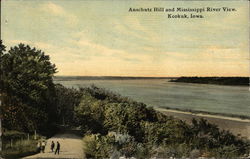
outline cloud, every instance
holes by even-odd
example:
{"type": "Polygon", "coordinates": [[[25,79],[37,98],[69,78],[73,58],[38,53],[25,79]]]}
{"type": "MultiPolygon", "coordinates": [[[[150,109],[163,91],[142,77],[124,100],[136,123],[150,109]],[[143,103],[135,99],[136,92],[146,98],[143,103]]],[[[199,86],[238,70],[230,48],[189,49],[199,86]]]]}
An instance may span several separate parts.
{"type": "Polygon", "coordinates": [[[247,30],[246,24],[246,7],[238,8],[238,12],[225,14],[207,15],[205,20],[191,20],[186,22],[170,20],[166,19],[166,14],[130,14],[121,10],[120,5],[115,8],[107,4],[98,5],[94,2],[89,2],[84,4],[76,2],[68,3],[57,1],[44,1],[38,4],[27,2],[23,5],[25,9],[17,8],[20,4],[16,2],[16,6],[11,6],[12,12],[7,12],[7,7],[5,12],[8,16],[9,25],[4,25],[4,38],[9,40],[10,47],[21,42],[28,44],[42,50],[51,57],[52,62],[56,64],[61,74],[82,75],[143,75],[147,76],[160,75],[182,75],[187,73],[191,75],[205,75],[209,73],[220,75],[224,71],[228,71],[228,74],[246,74],[247,60],[249,60],[248,51],[248,42],[246,34],[247,30]],[[117,9],[118,14],[115,14],[114,9],[117,9]],[[15,22],[12,26],[11,22],[15,22]]]}
{"type": "MultiPolygon", "coordinates": [[[[152,42],[159,42],[161,39],[159,35],[155,32],[151,30],[148,26],[153,25],[147,22],[146,24],[142,25],[142,23],[139,19],[139,17],[133,16],[126,16],[124,20],[125,20],[125,23],[127,27],[126,29],[131,30],[133,30],[135,34],[136,32],[141,34],[139,35],[143,35],[143,39],[150,40],[152,42]]],[[[147,20],[150,21],[150,19],[147,20]]]]}
{"type": "Polygon", "coordinates": [[[63,8],[51,2],[49,2],[43,6],[47,8],[43,8],[46,9],[49,11],[50,11],[50,13],[57,15],[65,15],[65,12],[63,8]]]}
{"type": "Polygon", "coordinates": [[[209,60],[222,63],[228,62],[233,63],[239,62],[244,63],[246,63],[249,57],[248,53],[241,52],[239,48],[225,48],[211,47],[207,49],[200,53],[198,58],[208,61],[209,60]]]}
{"type": "Polygon", "coordinates": [[[49,3],[42,4],[40,8],[42,11],[47,13],[53,16],[56,16],[62,18],[66,21],[66,23],[70,25],[74,25],[78,24],[78,20],[77,16],[76,16],[73,14],[67,11],[62,7],[61,6],[51,2],[47,2],[49,3]]]}
{"type": "Polygon", "coordinates": [[[125,61],[140,61],[141,59],[145,60],[149,59],[152,54],[150,55],[146,55],[139,52],[126,50],[128,49],[127,48],[119,47],[115,48],[111,46],[107,46],[107,45],[96,42],[93,40],[90,39],[92,38],[88,36],[87,32],[82,31],[80,32],[73,33],[71,36],[74,38],[68,40],[67,43],[72,46],[76,46],[78,48],[82,50],[86,50],[84,51],[91,56],[95,57],[100,56],[108,56],[114,58],[119,58],[124,60],[125,61]]]}

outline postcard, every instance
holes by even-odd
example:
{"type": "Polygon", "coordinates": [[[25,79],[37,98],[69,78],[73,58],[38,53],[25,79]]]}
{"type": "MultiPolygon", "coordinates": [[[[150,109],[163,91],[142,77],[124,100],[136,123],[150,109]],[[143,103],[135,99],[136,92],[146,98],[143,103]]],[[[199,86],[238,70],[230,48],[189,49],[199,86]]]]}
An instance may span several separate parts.
{"type": "Polygon", "coordinates": [[[249,49],[249,1],[211,0],[184,1],[144,0],[129,1],[119,0],[71,0],[67,1],[47,0],[40,1],[34,0],[1,0],[0,83],[1,106],[0,119],[0,158],[11,159],[21,158],[30,159],[52,158],[73,159],[101,159],[105,158],[114,159],[153,159],[162,158],[166,159],[189,158],[250,158],[250,134],[249,49]]]}

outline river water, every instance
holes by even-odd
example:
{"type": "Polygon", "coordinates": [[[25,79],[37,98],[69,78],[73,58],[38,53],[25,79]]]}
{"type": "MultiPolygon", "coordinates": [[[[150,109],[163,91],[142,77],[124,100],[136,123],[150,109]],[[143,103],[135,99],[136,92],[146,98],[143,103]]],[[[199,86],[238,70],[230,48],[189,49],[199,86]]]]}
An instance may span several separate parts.
{"type": "Polygon", "coordinates": [[[166,107],[183,109],[187,109],[217,113],[223,113],[250,116],[250,96],[249,87],[243,86],[227,86],[215,85],[201,84],[179,83],[169,82],[168,79],[139,79],[135,80],[68,80],[54,81],[60,83],[67,87],[72,87],[76,88],[89,86],[93,84],[99,87],[105,88],[112,91],[120,94],[120,95],[128,97],[139,102],[143,102],[149,106],[158,107],[166,107]]]}

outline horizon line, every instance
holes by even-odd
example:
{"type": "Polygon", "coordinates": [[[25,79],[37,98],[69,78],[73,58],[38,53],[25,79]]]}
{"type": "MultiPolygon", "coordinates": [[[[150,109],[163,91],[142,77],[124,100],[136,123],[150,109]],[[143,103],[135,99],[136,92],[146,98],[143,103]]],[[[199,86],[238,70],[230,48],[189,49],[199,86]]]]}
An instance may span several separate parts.
{"type": "Polygon", "coordinates": [[[250,76],[196,76],[198,75],[190,76],[123,76],[107,75],[95,75],[97,76],[91,75],[56,75],[53,77],[118,77],[122,78],[120,77],[129,78],[173,78],[188,77],[222,77],[226,78],[231,77],[237,77],[250,78],[250,76]]]}

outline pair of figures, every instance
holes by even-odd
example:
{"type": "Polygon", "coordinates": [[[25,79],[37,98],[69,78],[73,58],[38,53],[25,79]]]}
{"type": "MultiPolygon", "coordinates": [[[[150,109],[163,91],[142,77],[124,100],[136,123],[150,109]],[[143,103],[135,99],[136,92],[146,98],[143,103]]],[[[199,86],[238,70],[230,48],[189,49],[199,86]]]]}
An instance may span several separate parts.
{"type": "MultiPolygon", "coordinates": [[[[55,148],[55,154],[58,154],[59,156],[60,148],[60,144],[57,140],[56,150],[55,148]]],[[[52,141],[51,146],[51,151],[54,152],[55,145],[54,141],[52,141]]]]}
{"type": "Polygon", "coordinates": [[[39,141],[37,145],[37,147],[38,151],[44,153],[45,151],[46,142],[43,140],[44,141],[39,141]]]}

